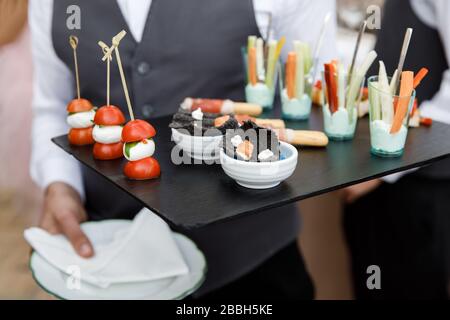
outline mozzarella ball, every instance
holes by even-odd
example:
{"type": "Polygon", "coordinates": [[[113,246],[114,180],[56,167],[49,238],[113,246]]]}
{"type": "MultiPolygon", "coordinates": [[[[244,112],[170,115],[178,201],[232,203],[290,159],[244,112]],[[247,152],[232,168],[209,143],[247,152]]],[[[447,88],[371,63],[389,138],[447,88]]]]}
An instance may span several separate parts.
{"type": "Polygon", "coordinates": [[[80,129],[81,128],[88,128],[93,126],[94,124],[95,111],[93,108],[92,110],[83,112],[78,112],[71,114],[67,116],[67,121],[68,125],[72,128],[80,129]]]}
{"type": "Polygon", "coordinates": [[[135,161],[150,157],[154,154],[155,148],[155,144],[153,140],[151,139],[147,139],[146,142],[130,143],[124,144],[123,151],[125,158],[130,161],[135,161]],[[128,148],[129,150],[129,155],[127,155],[126,149],[128,148]]]}
{"type": "Polygon", "coordinates": [[[95,141],[101,143],[106,144],[110,144],[117,143],[121,141],[122,126],[117,125],[115,126],[103,126],[95,125],[93,131],[93,137],[95,141]]]}

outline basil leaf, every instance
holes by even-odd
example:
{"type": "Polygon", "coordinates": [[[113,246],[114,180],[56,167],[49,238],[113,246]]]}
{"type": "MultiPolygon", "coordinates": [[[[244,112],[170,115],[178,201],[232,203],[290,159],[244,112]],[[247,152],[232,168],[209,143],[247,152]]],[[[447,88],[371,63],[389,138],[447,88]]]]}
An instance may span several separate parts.
{"type": "Polygon", "coordinates": [[[130,157],[130,152],[131,148],[135,147],[139,142],[138,140],[137,142],[133,142],[127,143],[125,145],[125,153],[128,158],[130,157]]]}

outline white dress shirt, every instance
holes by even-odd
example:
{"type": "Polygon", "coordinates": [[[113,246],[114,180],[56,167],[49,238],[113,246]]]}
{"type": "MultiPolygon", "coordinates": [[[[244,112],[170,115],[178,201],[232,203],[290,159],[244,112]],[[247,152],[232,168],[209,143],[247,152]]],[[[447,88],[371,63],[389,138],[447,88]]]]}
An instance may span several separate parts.
{"type": "MultiPolygon", "coordinates": [[[[450,1],[446,0],[410,0],[411,5],[415,13],[419,18],[423,22],[430,27],[435,29],[439,32],[443,45],[448,63],[450,63],[450,5],[450,1]]],[[[450,70],[444,71],[440,89],[431,100],[422,102],[420,106],[421,116],[445,123],[450,124],[450,70]]],[[[406,174],[416,171],[418,169],[413,169],[383,177],[384,181],[391,183],[395,182],[406,174]]],[[[414,50],[413,46],[410,50],[414,50]]]]}
{"type": "MultiPolygon", "coordinates": [[[[34,65],[33,123],[32,134],[32,156],[30,168],[32,177],[43,189],[53,182],[65,182],[73,187],[84,197],[83,187],[80,166],[76,160],[54,145],[50,139],[56,136],[67,133],[69,128],[66,122],[66,104],[75,97],[74,86],[74,77],[72,72],[57,56],[53,48],[51,35],[52,21],[53,0],[31,0],[29,6],[29,21],[32,37],[32,49],[34,65]]],[[[314,47],[325,15],[329,12],[335,13],[335,0],[312,1],[304,0],[253,0],[256,20],[261,34],[265,36],[269,20],[268,11],[272,14],[271,38],[286,37],[286,45],[281,56],[286,57],[288,51],[292,49],[292,40],[299,40],[310,43],[314,47]]],[[[116,0],[133,36],[138,42],[141,40],[148,13],[151,8],[151,0],[116,0]]],[[[323,44],[320,64],[336,57],[335,39],[336,27],[335,14],[332,21],[329,25],[323,44]]],[[[111,39],[98,39],[107,42],[111,39]]]]}

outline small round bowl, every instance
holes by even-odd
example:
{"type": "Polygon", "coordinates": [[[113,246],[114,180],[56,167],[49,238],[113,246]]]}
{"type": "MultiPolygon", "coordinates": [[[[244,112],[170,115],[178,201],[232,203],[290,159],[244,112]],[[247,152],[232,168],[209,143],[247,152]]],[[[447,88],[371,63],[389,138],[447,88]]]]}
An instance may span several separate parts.
{"type": "Polygon", "coordinates": [[[274,187],[278,185],[292,175],[296,168],[298,159],[298,150],[293,146],[284,142],[280,142],[281,155],[285,158],[281,160],[272,162],[248,162],[232,158],[227,155],[221,147],[220,153],[220,162],[223,169],[226,174],[237,182],[241,186],[252,189],[266,189],[274,187]]]}
{"type": "Polygon", "coordinates": [[[172,138],[175,143],[185,152],[193,159],[202,160],[215,160],[219,159],[219,154],[220,144],[223,138],[222,134],[221,136],[194,136],[187,134],[182,133],[176,129],[172,129],[172,138]]]}

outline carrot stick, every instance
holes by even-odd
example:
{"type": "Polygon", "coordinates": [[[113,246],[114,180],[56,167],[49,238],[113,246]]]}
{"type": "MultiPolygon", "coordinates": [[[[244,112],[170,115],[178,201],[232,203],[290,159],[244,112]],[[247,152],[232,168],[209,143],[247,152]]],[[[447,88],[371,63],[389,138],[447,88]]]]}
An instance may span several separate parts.
{"type": "Polygon", "coordinates": [[[422,68],[417,74],[414,78],[414,89],[418,87],[418,86],[427,74],[428,74],[429,70],[426,68],[422,68]]]}
{"type": "Polygon", "coordinates": [[[289,52],[288,54],[286,66],[286,82],[287,94],[289,99],[292,99],[296,97],[295,87],[296,69],[296,60],[297,56],[295,52],[289,52]]]}
{"type": "Polygon", "coordinates": [[[330,83],[331,87],[330,87],[332,103],[332,113],[336,112],[338,110],[337,91],[337,82],[336,78],[337,70],[337,61],[335,60],[334,59],[330,65],[330,75],[329,73],[330,83]]]}
{"type": "Polygon", "coordinates": [[[257,83],[256,61],[256,48],[254,47],[250,47],[252,48],[249,48],[248,58],[249,78],[251,85],[256,85],[257,83]]]}
{"type": "Polygon", "coordinates": [[[324,64],[324,74],[325,80],[324,78],[326,85],[325,85],[327,100],[330,111],[331,113],[333,109],[332,106],[331,90],[329,88],[331,87],[331,83],[330,76],[331,72],[330,68],[330,64],[324,64]]]}
{"type": "Polygon", "coordinates": [[[396,111],[394,117],[393,122],[390,133],[393,134],[397,133],[401,128],[404,118],[408,112],[408,108],[410,100],[406,97],[410,97],[413,91],[414,85],[414,73],[410,71],[402,72],[400,88],[400,98],[398,102],[396,111]]]}

